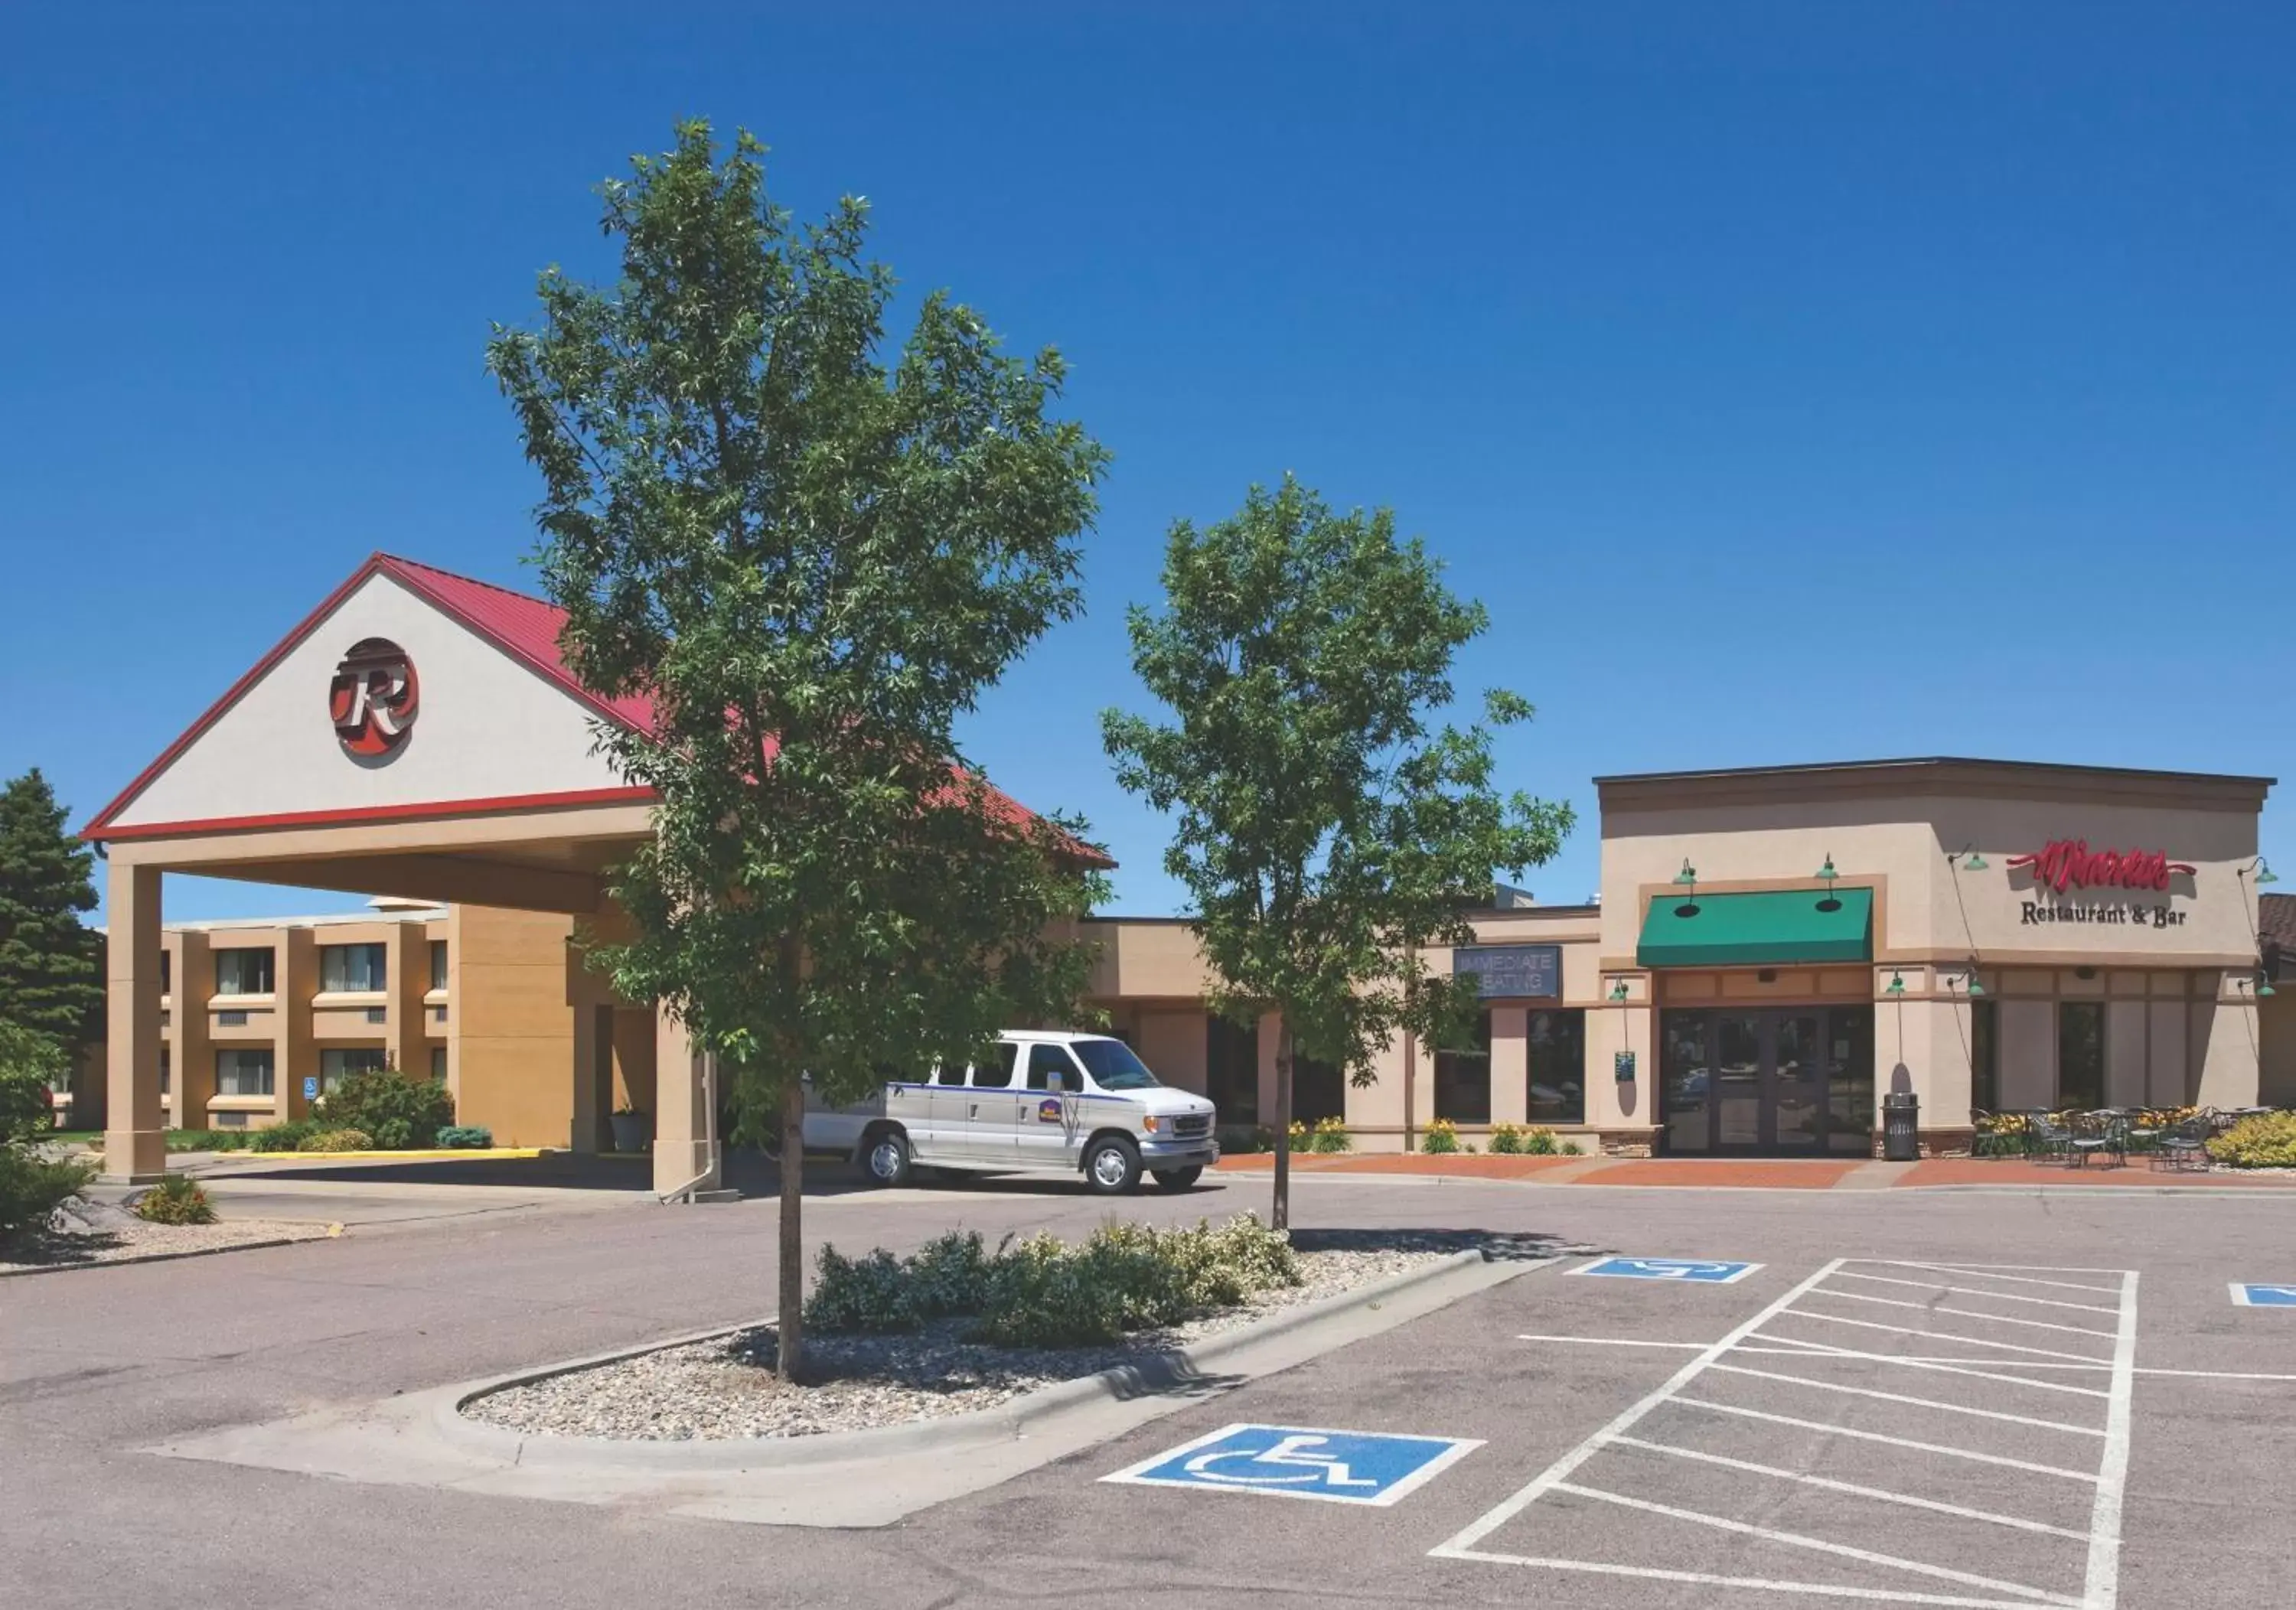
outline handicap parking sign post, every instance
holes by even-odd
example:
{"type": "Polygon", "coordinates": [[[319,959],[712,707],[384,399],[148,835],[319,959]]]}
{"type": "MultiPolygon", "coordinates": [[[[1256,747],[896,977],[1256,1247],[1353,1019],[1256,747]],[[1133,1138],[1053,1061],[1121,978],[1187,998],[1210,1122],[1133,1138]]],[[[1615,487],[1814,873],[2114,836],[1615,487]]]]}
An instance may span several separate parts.
{"type": "Polygon", "coordinates": [[[1270,1495],[1376,1507],[1391,1506],[1479,1446],[1480,1440],[1351,1432],[1244,1423],[1231,1425],[1100,1479],[1108,1482],[1270,1495]]]}
{"type": "Polygon", "coordinates": [[[1744,1262],[1611,1256],[1599,1259],[1568,1272],[1576,1275],[1701,1284],[1728,1284],[1741,1280],[1761,1268],[1762,1264],[1744,1262]]]}
{"type": "Polygon", "coordinates": [[[2274,1284],[2234,1283],[2230,1287],[2232,1299],[2235,1305],[2265,1308],[2296,1308],[2296,1284],[2274,1284]]]}
{"type": "Polygon", "coordinates": [[[316,1076],[306,1076],[302,1082],[302,1096],[307,1101],[316,1099],[319,1093],[319,1079],[316,1076]]]}

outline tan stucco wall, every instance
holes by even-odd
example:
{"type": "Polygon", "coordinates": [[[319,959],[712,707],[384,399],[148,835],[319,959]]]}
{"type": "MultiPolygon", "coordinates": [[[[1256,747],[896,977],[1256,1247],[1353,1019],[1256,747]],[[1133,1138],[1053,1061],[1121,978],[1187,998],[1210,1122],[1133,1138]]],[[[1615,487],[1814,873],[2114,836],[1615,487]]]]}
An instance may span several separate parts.
{"type": "Polygon", "coordinates": [[[2263,1054],[2260,1101],[2269,1105],[2296,1106],[2296,982],[2282,981],[2276,984],[2274,995],[2259,1001],[2257,1014],[2263,1054]]]}
{"type": "Polygon", "coordinates": [[[498,1145],[565,1146],[570,1142],[574,1112],[574,1025],[568,1001],[567,944],[573,925],[568,917],[457,904],[450,911],[448,941],[457,1122],[488,1127],[498,1145]]]}

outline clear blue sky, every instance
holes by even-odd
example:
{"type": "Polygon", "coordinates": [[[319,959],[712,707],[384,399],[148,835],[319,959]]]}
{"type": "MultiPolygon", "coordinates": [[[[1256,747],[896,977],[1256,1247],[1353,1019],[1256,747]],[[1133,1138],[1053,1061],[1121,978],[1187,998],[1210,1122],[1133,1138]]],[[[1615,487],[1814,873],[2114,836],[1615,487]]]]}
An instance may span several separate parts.
{"type": "MultiPolygon", "coordinates": [[[[2296,10],[2282,4],[1245,5],[116,5],[12,7],[0,61],[0,290],[11,317],[0,359],[0,772],[44,766],[82,821],[373,547],[522,585],[536,486],[481,362],[488,320],[526,320],[542,265],[604,272],[590,187],[689,113],[750,126],[773,145],[775,192],[803,215],[850,190],[873,200],[879,249],[913,289],[947,285],[1022,348],[1056,342],[1074,366],[1070,407],[1118,455],[1089,554],[1089,618],[1057,632],[994,693],[967,737],[993,775],[1029,803],[1082,810],[1119,855],[1119,910],[1174,911],[1159,822],[1115,789],[1097,745],[1096,710],[1133,699],[1121,609],[1152,593],[1167,522],[1232,510],[1247,483],[1295,470],[1338,503],[1391,504],[1494,615],[1462,681],[1521,690],[1541,715],[1505,741],[1505,780],[1580,805],[1581,832],[1530,884],[1543,899],[1580,899],[1595,881],[1593,774],[1935,752],[2288,775],[2296,638],[2288,626],[2296,447],[2296,10]]],[[[333,909],[342,898],[173,880],[171,916],[333,909]]],[[[2265,846],[2296,869],[2295,777],[2267,810],[2265,846]]]]}

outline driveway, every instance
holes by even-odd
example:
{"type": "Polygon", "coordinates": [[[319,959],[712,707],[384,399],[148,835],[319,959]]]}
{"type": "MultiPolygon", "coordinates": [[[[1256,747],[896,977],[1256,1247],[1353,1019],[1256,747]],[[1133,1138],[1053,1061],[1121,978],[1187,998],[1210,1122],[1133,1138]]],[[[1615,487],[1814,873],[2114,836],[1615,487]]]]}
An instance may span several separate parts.
{"type": "MultiPolygon", "coordinates": [[[[0,1483],[10,1494],[0,1577],[24,1603],[61,1607],[224,1598],[244,1606],[757,1605],[1234,1604],[1250,1599],[1647,1607],[1823,1601],[2093,1605],[2090,1555],[2111,1529],[2120,1605],[2273,1603],[2286,1516],[2277,1450],[2296,1429],[2290,1383],[2227,1378],[2296,1372],[2296,1313],[2232,1307],[2228,1280],[2296,1280],[2296,1222],[2287,1198],[1547,1189],[1464,1180],[1300,1178],[1294,1216],[1304,1227],[1488,1228],[1649,1256],[1745,1260],[1763,1266],[1732,1284],[1608,1281],[1547,1270],[884,1532],[783,1532],[615,1509],[332,1482],[139,1452],[171,1437],[489,1373],[770,1312],[776,1222],[771,1202],[666,1210],[645,1204],[453,1219],[227,1257],[37,1277],[0,1286],[0,1483]],[[1234,1421],[1475,1438],[1484,1444],[1390,1509],[1105,1483],[1098,1479],[1234,1421]],[[2080,1473],[2088,1508],[2062,1501],[2072,1478],[1871,1441],[1857,1432],[2080,1473]],[[1967,1377],[1881,1360],[1974,1353],[2008,1364],[1967,1377]],[[1810,1470],[1846,1486],[1953,1505],[1976,1517],[1798,1483],[1810,1470]],[[2120,1416],[2127,1455],[2112,1516],[2097,1508],[2120,1416]],[[1562,1483],[1610,1497],[1529,1488],[1581,1449],[1562,1483]],[[1712,1414],[1684,1401],[1708,1397],[1789,1422],[1712,1414]],[[1923,1575],[1868,1557],[1940,1567],[1983,1583],[1923,1575]],[[2017,1384],[2061,1377],[2079,1393],[2017,1384]]],[[[1111,1210],[1062,1181],[824,1198],[808,1206],[808,1243],[910,1247],[951,1226],[1080,1234],[1111,1210]]],[[[1176,1198],[1143,1195],[1119,1211],[1160,1222],[1265,1205],[1265,1182],[1228,1178],[1176,1198]]]]}

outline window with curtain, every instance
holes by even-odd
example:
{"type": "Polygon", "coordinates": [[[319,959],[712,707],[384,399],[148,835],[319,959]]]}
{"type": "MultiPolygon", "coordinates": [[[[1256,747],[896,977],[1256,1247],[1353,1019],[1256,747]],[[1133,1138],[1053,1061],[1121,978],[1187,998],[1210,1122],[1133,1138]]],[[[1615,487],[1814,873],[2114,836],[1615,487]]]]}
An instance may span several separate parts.
{"type": "Polygon", "coordinates": [[[1585,1123],[1585,1012],[1581,1009],[1530,1011],[1528,1023],[1529,1117],[1534,1124],[1578,1124],[1585,1123]]]}
{"type": "Polygon", "coordinates": [[[381,1071],[386,1065],[386,1052],[380,1048],[324,1048],[320,1054],[321,1092],[332,1091],[342,1079],[355,1074],[381,1071]]]}
{"type": "Polygon", "coordinates": [[[323,992],[379,992],[387,988],[386,947],[379,944],[326,945],[320,952],[320,987],[323,992]]]}
{"type": "Polygon", "coordinates": [[[2058,1105],[2061,1109],[2076,1110],[2094,1109],[2103,1106],[2105,1059],[2104,1008],[2101,1001],[2067,1001],[2059,1003],[2058,1065],[2058,1105]]]}
{"type": "Polygon", "coordinates": [[[217,1090],[217,1096],[247,1097],[269,1097],[275,1093],[273,1051],[267,1049],[230,1049],[216,1052],[217,1090]]]}
{"type": "Polygon", "coordinates": [[[1458,1124],[1482,1124],[1489,1123],[1492,1011],[1486,1008],[1480,1015],[1471,1045],[1460,1050],[1438,1050],[1435,1059],[1435,1117],[1458,1124]]]}
{"type": "Polygon", "coordinates": [[[1999,1111],[1997,1002],[1988,998],[1971,1001],[1970,1047],[1972,1060],[1972,1112],[1993,1113],[1999,1111]]]}
{"type": "Polygon", "coordinates": [[[447,986],[447,943],[442,940],[429,941],[429,989],[444,991],[447,986]]]}
{"type": "Polygon", "coordinates": [[[214,952],[217,995],[228,996],[272,993],[274,989],[274,952],[270,947],[219,949],[214,952]]]}

